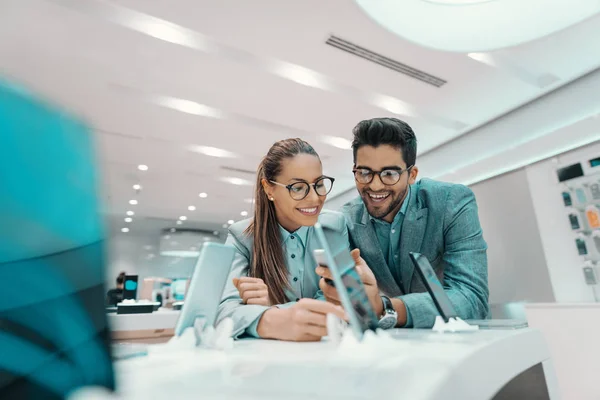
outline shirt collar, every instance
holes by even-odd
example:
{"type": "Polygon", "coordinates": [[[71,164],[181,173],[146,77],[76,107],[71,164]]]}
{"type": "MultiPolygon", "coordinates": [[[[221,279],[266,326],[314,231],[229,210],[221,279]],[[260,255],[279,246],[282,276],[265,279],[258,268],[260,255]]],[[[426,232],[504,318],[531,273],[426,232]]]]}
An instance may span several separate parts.
{"type": "Polygon", "coordinates": [[[299,239],[302,245],[306,245],[307,236],[308,232],[308,227],[304,226],[300,227],[299,229],[292,233],[289,232],[284,228],[280,225],[279,226],[280,232],[282,240],[282,243],[285,243],[292,235],[299,239]]]}

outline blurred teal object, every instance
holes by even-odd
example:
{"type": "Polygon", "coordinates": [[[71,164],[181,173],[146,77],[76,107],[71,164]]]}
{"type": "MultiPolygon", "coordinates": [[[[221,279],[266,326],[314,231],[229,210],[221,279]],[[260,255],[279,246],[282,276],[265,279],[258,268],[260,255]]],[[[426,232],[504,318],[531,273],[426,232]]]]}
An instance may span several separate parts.
{"type": "Polygon", "coordinates": [[[104,310],[104,229],[100,212],[97,172],[92,135],[89,128],[79,120],[40,100],[21,88],[0,80],[0,281],[2,285],[0,292],[0,398],[37,399],[61,399],[80,386],[97,385],[114,388],[114,379],[109,350],[109,331],[104,310]]]}
{"type": "Polygon", "coordinates": [[[87,127],[79,121],[41,102],[34,100],[23,91],[0,82],[0,191],[0,263],[53,253],[102,240],[103,225],[94,217],[99,209],[95,155],[92,150],[92,138],[87,127]]]}

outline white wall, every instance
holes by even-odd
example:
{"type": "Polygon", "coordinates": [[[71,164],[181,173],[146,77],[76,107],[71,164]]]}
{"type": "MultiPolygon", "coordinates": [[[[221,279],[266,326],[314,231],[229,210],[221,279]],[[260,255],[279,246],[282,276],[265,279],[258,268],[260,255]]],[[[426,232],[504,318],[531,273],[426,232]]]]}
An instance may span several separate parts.
{"type": "Polygon", "coordinates": [[[575,235],[571,230],[561,195],[564,186],[558,183],[556,172],[556,167],[600,156],[600,142],[593,144],[532,165],[526,168],[532,201],[533,201],[540,231],[541,240],[546,256],[549,273],[557,302],[594,302],[593,290],[585,284],[581,269],[584,258],[578,255],[574,242],[575,235]]]}
{"type": "Polygon", "coordinates": [[[471,186],[477,197],[480,218],[486,240],[489,246],[488,254],[490,295],[490,303],[500,303],[523,300],[533,302],[595,302],[593,290],[585,284],[581,268],[585,258],[578,255],[574,241],[575,235],[571,229],[561,195],[564,185],[559,183],[556,174],[557,167],[600,156],[600,141],[586,146],[528,166],[522,169],[475,184],[471,186]]]}
{"type": "Polygon", "coordinates": [[[470,186],[477,198],[480,220],[485,240],[488,244],[488,264],[490,299],[490,304],[497,304],[520,301],[535,302],[554,302],[554,296],[544,253],[540,237],[533,203],[530,196],[526,172],[522,169],[470,186]]]}

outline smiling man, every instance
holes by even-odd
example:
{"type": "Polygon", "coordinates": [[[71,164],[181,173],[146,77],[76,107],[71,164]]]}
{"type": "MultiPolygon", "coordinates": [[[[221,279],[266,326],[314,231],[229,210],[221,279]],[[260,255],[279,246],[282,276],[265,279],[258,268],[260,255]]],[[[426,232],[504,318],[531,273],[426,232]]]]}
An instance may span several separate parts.
{"type": "MultiPolygon", "coordinates": [[[[406,122],[392,118],[377,118],[360,122],[353,130],[354,177],[360,197],[345,205],[342,210],[346,217],[351,245],[359,249],[363,260],[357,258],[360,272],[373,307],[380,318],[380,325],[385,328],[394,327],[392,316],[396,317],[396,327],[431,328],[438,313],[430,296],[415,271],[408,252],[420,252],[430,261],[451,301],[462,319],[483,319],[488,315],[487,246],[482,235],[475,198],[471,190],[465,186],[424,179],[417,182],[418,168],[416,164],[417,141],[414,132],[406,122]]],[[[329,301],[338,302],[337,292],[321,278],[320,286],[329,301]]],[[[326,277],[327,272],[320,268],[317,272],[326,277]]]]}

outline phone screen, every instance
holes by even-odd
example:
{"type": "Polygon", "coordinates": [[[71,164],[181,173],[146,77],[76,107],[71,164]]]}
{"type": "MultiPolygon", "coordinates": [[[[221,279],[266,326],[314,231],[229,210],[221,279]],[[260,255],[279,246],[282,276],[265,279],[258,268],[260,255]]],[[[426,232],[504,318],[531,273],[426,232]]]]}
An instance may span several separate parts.
{"type": "Polygon", "coordinates": [[[579,219],[576,215],[572,214],[569,214],[569,218],[571,226],[572,230],[576,230],[580,229],[579,219]]]}
{"type": "Polygon", "coordinates": [[[578,252],[578,254],[584,256],[588,254],[587,247],[584,239],[580,238],[578,238],[575,240],[578,252]]]}
{"type": "MultiPolygon", "coordinates": [[[[327,243],[323,245],[321,240],[323,247],[327,247],[338,271],[350,304],[356,315],[358,323],[362,332],[369,330],[375,330],[378,326],[378,319],[370,303],[363,284],[355,267],[355,263],[348,248],[347,240],[336,231],[322,226],[323,233],[327,243]]],[[[329,267],[325,250],[315,250],[315,258],[320,265],[329,267]]],[[[343,290],[340,286],[336,284],[338,291],[343,290]]]]}
{"type": "Polygon", "coordinates": [[[361,323],[363,330],[370,329],[376,329],[378,325],[378,320],[371,306],[363,284],[355,267],[355,263],[348,249],[343,249],[334,255],[337,267],[340,267],[340,271],[345,288],[348,294],[354,310],[357,314],[361,323]]]}
{"type": "Polygon", "coordinates": [[[409,253],[410,256],[423,282],[427,288],[442,318],[447,322],[452,317],[456,317],[457,313],[436,274],[426,257],[418,253],[409,253]]]}
{"type": "Polygon", "coordinates": [[[565,206],[572,206],[572,201],[571,196],[569,192],[562,192],[563,200],[565,206]]]}

